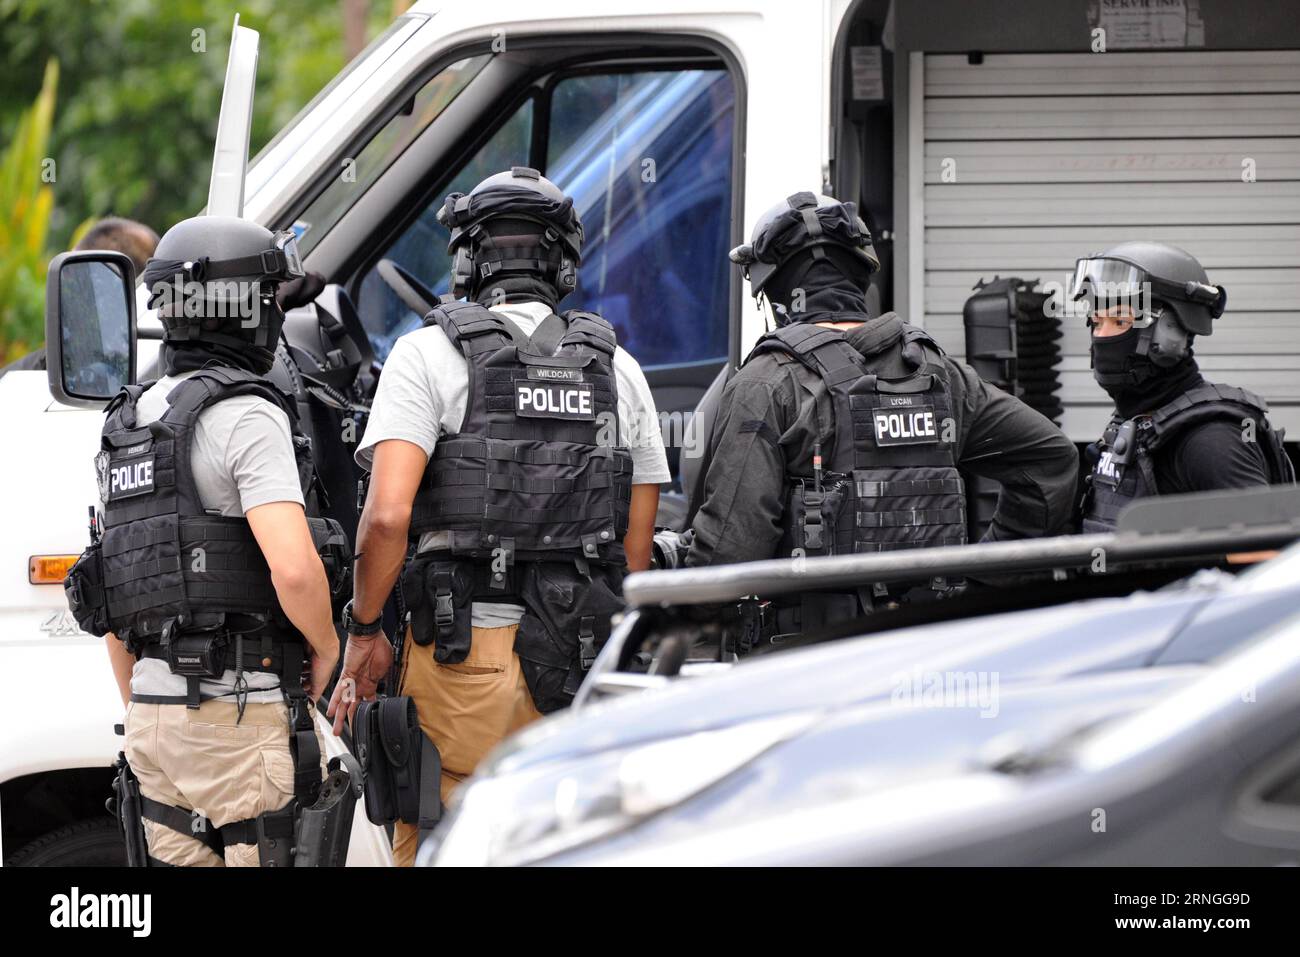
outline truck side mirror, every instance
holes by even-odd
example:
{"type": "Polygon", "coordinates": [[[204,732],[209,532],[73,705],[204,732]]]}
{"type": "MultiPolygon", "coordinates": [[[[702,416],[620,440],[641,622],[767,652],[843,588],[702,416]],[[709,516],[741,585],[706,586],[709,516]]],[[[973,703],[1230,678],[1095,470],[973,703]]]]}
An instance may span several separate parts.
{"type": "Polygon", "coordinates": [[[133,260],[118,251],[88,250],[62,253],[54,257],[49,266],[46,287],[46,345],[49,388],[56,401],[78,407],[102,407],[125,385],[134,382],[136,370],[135,274],[133,260]]]}

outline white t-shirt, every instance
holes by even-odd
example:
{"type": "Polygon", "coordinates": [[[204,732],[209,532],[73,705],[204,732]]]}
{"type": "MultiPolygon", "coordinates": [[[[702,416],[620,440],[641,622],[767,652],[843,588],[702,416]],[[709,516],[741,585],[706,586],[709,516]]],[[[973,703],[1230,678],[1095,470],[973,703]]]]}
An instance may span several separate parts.
{"type": "MultiPolygon", "coordinates": [[[[396,438],[418,445],[430,456],[440,436],[459,433],[466,412],[468,396],[468,366],[461,350],[435,323],[400,336],[385,363],[362,441],[354,455],[359,466],[371,470],[375,444],[396,438]]],[[[634,359],[621,347],[616,349],[612,362],[616,382],[620,436],[632,455],[633,484],[656,484],[672,481],[653,397],[643,372],[634,359]]],[[[524,610],[519,604],[474,602],[471,619],[473,627],[499,627],[519,622],[524,610]]],[[[502,304],[490,308],[511,320],[528,337],[553,310],[543,302],[502,304]]],[[[447,532],[432,532],[421,536],[419,551],[448,547],[447,532]]]]}
{"type": "MultiPolygon", "coordinates": [[[[236,396],[208,406],[200,413],[195,426],[191,452],[191,467],[200,501],[207,513],[239,518],[256,506],[283,501],[303,503],[288,415],[274,403],[256,396],[236,396]]],[[[131,685],[133,694],[180,696],[186,695],[186,678],[171,673],[165,660],[147,658],[135,662],[131,685]]],[[[166,396],[193,371],[162,378],[142,394],[136,408],[138,424],[144,425],[159,419],[167,409],[166,396]]],[[[249,702],[273,702],[282,700],[281,692],[256,689],[278,689],[278,676],[264,672],[248,672],[245,676],[249,702]]],[[[235,673],[229,669],[219,681],[202,681],[200,690],[205,694],[230,694],[234,691],[235,673]]]]}

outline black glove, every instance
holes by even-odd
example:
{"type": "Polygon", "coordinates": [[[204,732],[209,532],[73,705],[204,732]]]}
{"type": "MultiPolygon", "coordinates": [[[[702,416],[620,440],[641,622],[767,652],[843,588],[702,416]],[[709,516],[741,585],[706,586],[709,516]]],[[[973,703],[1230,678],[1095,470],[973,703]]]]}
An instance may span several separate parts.
{"type": "Polygon", "coordinates": [[[276,293],[277,302],[283,310],[287,311],[313,302],[326,286],[326,280],[321,274],[309,271],[303,276],[280,284],[276,293]]]}

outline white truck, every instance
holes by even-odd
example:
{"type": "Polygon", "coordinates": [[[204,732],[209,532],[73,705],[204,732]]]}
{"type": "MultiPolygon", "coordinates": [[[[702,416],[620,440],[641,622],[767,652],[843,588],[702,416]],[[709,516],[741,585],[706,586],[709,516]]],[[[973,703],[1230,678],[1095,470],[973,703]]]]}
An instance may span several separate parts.
{"type": "MultiPolygon", "coordinates": [[[[242,215],[271,229],[295,229],[306,267],[331,283],[314,305],[290,314],[282,375],[296,383],[317,429],[340,426],[325,463],[337,492],[354,481],[347,449],[357,441],[356,350],[364,358],[357,382],[373,376],[398,335],[418,325],[427,303],[447,287],[446,231],[434,219],[443,197],[513,164],[538,168],[575,198],[588,235],[579,288],[565,305],[598,308],[646,370],[679,467],[692,450],[678,430],[722,370],[737,363],[766,323],[726,256],[766,207],[799,190],[820,189],[860,203],[886,264],[875,291],[881,305],[930,324],[954,353],[966,273],[926,270],[926,256],[941,260],[955,237],[926,227],[929,216],[947,216],[938,200],[944,143],[931,144],[926,123],[959,102],[960,87],[985,59],[947,54],[930,63],[917,38],[935,30],[937,49],[952,51],[954,19],[969,8],[943,0],[937,13],[881,0],[746,0],[567,1],[561,4],[500,0],[489,5],[424,0],[398,19],[288,124],[248,166],[242,215]],[[929,104],[925,83],[954,99],[929,104]]],[[[78,554],[87,541],[86,506],[98,500],[92,460],[101,423],[99,412],[54,402],[45,374],[16,370],[0,378],[10,462],[0,475],[0,669],[7,679],[0,712],[0,847],[5,863],[113,864],[121,855],[113,823],[103,810],[122,711],[101,641],[80,633],[65,606],[58,557],[78,554]]],[[[1076,330],[1067,344],[1066,430],[1076,442],[1095,438],[1104,413],[1100,393],[1089,391],[1076,330]]],[[[972,48],[998,36],[1014,50],[1087,49],[1087,34],[1067,40],[971,18],[972,48]]],[[[154,379],[160,326],[137,296],[136,379],[154,379]]],[[[350,863],[388,861],[382,832],[358,816],[350,863]]],[[[993,224],[1016,190],[1001,183],[996,211],[986,211],[963,179],[960,208],[973,226],[993,224]]],[[[1042,256],[1040,242],[1006,248],[1002,273],[1036,277],[1037,260],[1017,260],[1022,247],[1042,256]]],[[[1090,233],[1072,250],[1052,248],[1062,274],[1095,244],[1090,233]]],[[[1289,187],[1262,205],[1278,217],[1296,206],[1289,187]]],[[[349,495],[333,494],[332,509],[342,521],[353,507],[349,495]]],[[[989,56],[1012,93],[1015,69],[989,56]]],[[[1291,284],[1300,271],[1275,271],[1269,282],[1291,284]]],[[[1044,14],[1039,24],[1046,35],[1065,21],[1044,14]]],[[[1078,187],[1100,202],[1108,187],[1078,187]]],[[[1087,167],[1070,156],[1068,179],[1087,167]]],[[[1269,385],[1241,381],[1272,399],[1269,385]]]]}

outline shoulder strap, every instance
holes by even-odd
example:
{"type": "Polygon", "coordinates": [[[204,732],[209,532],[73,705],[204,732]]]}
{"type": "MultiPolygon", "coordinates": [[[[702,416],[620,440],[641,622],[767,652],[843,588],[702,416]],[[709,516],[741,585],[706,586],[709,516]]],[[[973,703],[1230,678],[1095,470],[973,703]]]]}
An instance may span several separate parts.
{"type": "Polygon", "coordinates": [[[934,351],[939,359],[943,358],[946,354],[938,342],[925,330],[904,322],[904,331],[902,335],[902,346],[904,359],[915,368],[919,370],[934,364],[925,352],[926,348],[934,351]]]}
{"type": "Polygon", "coordinates": [[[762,339],[751,353],[749,358],[764,351],[775,349],[790,354],[823,379],[832,391],[837,391],[847,383],[872,374],[860,354],[850,345],[840,330],[806,323],[796,323],[779,328],[762,339]]]}
{"type": "Polygon", "coordinates": [[[947,354],[938,342],[927,330],[905,323],[902,338],[905,344],[918,343],[930,347],[942,356],[947,354]]]}
{"type": "Polygon", "coordinates": [[[255,395],[275,404],[287,414],[292,426],[296,426],[298,418],[297,404],[267,379],[249,371],[228,367],[218,366],[201,369],[172,389],[167,398],[168,407],[162,418],[170,424],[190,427],[202,410],[213,403],[239,395],[255,395]]]}
{"type": "Polygon", "coordinates": [[[565,337],[568,330],[568,324],[564,318],[552,312],[535,330],[529,340],[527,351],[534,355],[549,357],[554,356],[561,342],[565,337]]]}
{"type": "Polygon", "coordinates": [[[861,354],[849,344],[840,330],[807,323],[798,323],[781,327],[760,340],[746,361],[765,351],[789,354],[824,381],[831,399],[834,419],[834,443],[830,459],[832,470],[847,473],[853,469],[854,446],[853,417],[850,390],[865,380],[871,380],[860,387],[874,388],[877,377],[870,370],[861,354]]]}
{"type": "Polygon", "coordinates": [[[1208,382],[1177,397],[1149,414],[1150,426],[1146,442],[1149,448],[1157,448],[1170,438],[1193,424],[1217,418],[1240,418],[1244,413],[1260,421],[1266,421],[1267,406],[1263,399],[1248,390],[1208,382]]]}
{"type": "Polygon", "coordinates": [[[130,429],[136,427],[136,415],[135,410],[140,398],[145,391],[155,384],[156,380],[149,382],[123,386],[105,408],[106,431],[122,428],[130,429]]]}
{"type": "Polygon", "coordinates": [[[217,366],[201,369],[174,387],[167,397],[168,407],[159,421],[173,428],[175,434],[174,461],[177,491],[184,513],[199,514],[202,509],[191,468],[190,453],[194,427],[201,412],[212,404],[240,395],[253,395],[273,403],[288,416],[304,497],[308,494],[314,479],[314,466],[310,456],[310,444],[298,427],[298,410],[295,402],[268,380],[254,373],[230,367],[217,366]]]}
{"type": "Polygon", "coordinates": [[[617,347],[617,338],[612,323],[595,313],[581,310],[567,310],[562,317],[568,325],[568,330],[565,336],[565,343],[578,342],[612,355],[617,347]]]}
{"type": "Polygon", "coordinates": [[[458,344],[467,358],[484,351],[494,350],[508,344],[523,345],[527,341],[521,330],[504,316],[491,310],[477,302],[469,301],[458,301],[442,304],[430,311],[423,321],[425,325],[437,324],[453,343],[458,344]]]}

